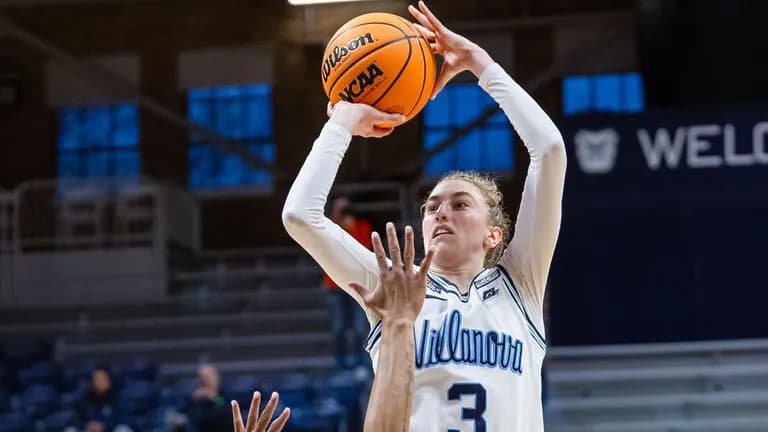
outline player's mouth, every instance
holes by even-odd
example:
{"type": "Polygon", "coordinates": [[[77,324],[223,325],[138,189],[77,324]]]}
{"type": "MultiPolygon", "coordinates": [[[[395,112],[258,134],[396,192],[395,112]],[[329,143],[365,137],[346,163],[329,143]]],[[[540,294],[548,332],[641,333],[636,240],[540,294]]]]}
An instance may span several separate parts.
{"type": "Polygon", "coordinates": [[[444,225],[437,225],[433,228],[432,235],[432,239],[435,239],[441,236],[454,234],[452,230],[446,226],[444,225]]]}

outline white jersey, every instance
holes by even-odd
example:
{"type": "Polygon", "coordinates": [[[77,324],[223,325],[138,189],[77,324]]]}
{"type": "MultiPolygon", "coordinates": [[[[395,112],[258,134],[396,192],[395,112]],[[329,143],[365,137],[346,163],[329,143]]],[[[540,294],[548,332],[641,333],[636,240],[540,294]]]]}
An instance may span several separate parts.
{"type": "MultiPolygon", "coordinates": [[[[483,71],[479,83],[499,104],[523,140],[531,157],[513,237],[498,266],[483,271],[474,278],[468,290],[461,290],[446,279],[430,273],[426,300],[415,326],[416,375],[410,432],[535,432],[543,430],[541,399],[541,366],[545,351],[542,308],[547,276],[560,225],[562,195],[566,163],[564,146],[559,132],[547,115],[509,76],[497,63],[483,71]]],[[[320,265],[333,279],[362,305],[362,301],[346,284],[352,280],[372,288],[379,283],[378,265],[375,256],[341,228],[324,216],[324,207],[337,171],[351,140],[349,132],[337,125],[328,122],[321,132],[288,194],[283,213],[283,221],[289,233],[320,265]]],[[[367,311],[373,328],[366,344],[376,364],[381,330],[377,317],[367,311]]]]}
{"type": "MultiPolygon", "coordinates": [[[[475,431],[543,431],[541,399],[541,367],[545,352],[545,341],[540,329],[534,324],[516,287],[502,266],[482,271],[472,283],[468,295],[464,295],[450,282],[436,275],[429,275],[427,295],[424,306],[415,325],[416,380],[410,429],[418,432],[475,431]]],[[[372,356],[375,370],[378,358],[381,327],[380,321],[374,326],[369,338],[367,347],[372,356]]]]}

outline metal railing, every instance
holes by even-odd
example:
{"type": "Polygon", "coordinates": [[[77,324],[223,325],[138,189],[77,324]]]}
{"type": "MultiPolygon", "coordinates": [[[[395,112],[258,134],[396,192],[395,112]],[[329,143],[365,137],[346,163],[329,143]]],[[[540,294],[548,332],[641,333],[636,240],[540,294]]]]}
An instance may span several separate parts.
{"type": "Polygon", "coordinates": [[[200,248],[200,219],[198,205],[193,195],[182,189],[146,180],[113,179],[52,179],[28,181],[19,185],[14,192],[11,226],[12,248],[16,254],[39,250],[118,248],[129,246],[162,246],[167,241],[195,250],[200,248]]]}

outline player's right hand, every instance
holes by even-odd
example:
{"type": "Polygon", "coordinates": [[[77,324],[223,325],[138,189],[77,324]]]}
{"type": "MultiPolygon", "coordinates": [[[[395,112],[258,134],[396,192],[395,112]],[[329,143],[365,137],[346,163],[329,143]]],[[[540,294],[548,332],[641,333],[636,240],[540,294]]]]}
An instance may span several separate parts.
{"type": "Polygon", "coordinates": [[[435,82],[432,99],[438,94],[453,77],[465,70],[471,70],[478,79],[487,66],[494,62],[486,51],[473,42],[447,28],[432,12],[423,1],[419,1],[418,8],[412,5],[408,5],[408,10],[419,23],[414,25],[424,37],[428,40],[433,51],[443,57],[442,67],[435,82]]]}
{"type": "Polygon", "coordinates": [[[393,131],[395,126],[402,124],[406,119],[405,115],[394,113],[386,113],[366,104],[351,103],[342,100],[335,105],[328,103],[327,112],[331,122],[343,127],[354,136],[359,136],[373,138],[380,138],[389,135],[393,131]],[[380,127],[381,124],[395,125],[391,127],[380,127]]]}
{"type": "Polygon", "coordinates": [[[424,303],[426,292],[426,278],[434,253],[434,249],[429,249],[419,269],[414,266],[414,257],[415,253],[413,229],[407,225],[405,229],[405,249],[402,255],[394,224],[388,222],[386,228],[391,261],[391,265],[388,263],[385,250],[378,233],[372,233],[372,242],[374,251],[379,267],[379,284],[375,289],[371,290],[357,282],[350,282],[349,287],[356,291],[364,302],[366,307],[381,316],[383,322],[401,320],[405,320],[411,323],[415,321],[424,303]]]}
{"type": "Polygon", "coordinates": [[[263,413],[259,416],[259,410],[261,398],[260,392],[255,392],[249,409],[246,426],[243,422],[238,402],[234,400],[231,402],[234,428],[234,432],[280,432],[285,425],[290,415],[290,408],[285,408],[279,416],[272,422],[271,419],[277,406],[279,399],[278,393],[273,393],[263,413]]]}

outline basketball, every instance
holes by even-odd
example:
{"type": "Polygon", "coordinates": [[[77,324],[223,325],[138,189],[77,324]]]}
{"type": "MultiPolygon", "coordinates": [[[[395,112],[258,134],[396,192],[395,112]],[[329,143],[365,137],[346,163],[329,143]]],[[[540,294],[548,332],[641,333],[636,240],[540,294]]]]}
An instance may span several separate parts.
{"type": "Polygon", "coordinates": [[[368,13],[357,17],[344,24],[331,38],[324,53],[321,73],[324,89],[332,104],[342,101],[370,104],[383,112],[404,114],[409,121],[422,110],[431,96],[435,81],[435,60],[428,42],[409,21],[396,15],[387,13],[368,13]]]}

